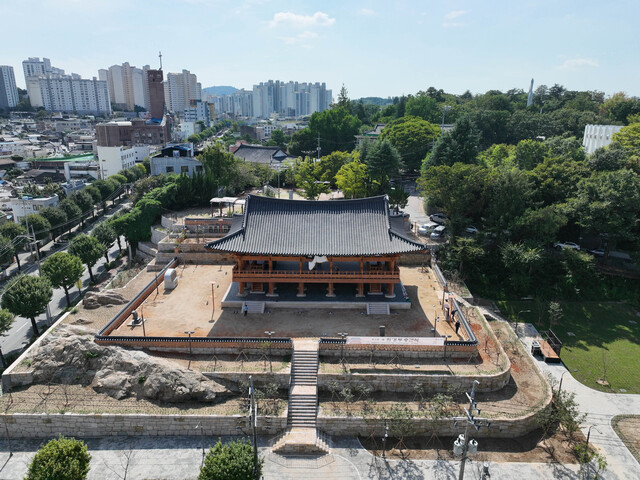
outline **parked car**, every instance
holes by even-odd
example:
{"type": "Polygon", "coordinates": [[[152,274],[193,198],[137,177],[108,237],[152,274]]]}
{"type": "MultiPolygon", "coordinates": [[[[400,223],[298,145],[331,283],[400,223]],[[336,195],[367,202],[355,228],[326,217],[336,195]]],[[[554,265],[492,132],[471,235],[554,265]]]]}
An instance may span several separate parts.
{"type": "Polygon", "coordinates": [[[444,225],[439,225],[441,226],[436,227],[431,234],[430,237],[433,240],[441,240],[444,236],[444,235],[446,228],[444,225]]]}
{"type": "Polygon", "coordinates": [[[580,250],[580,246],[578,244],[571,242],[556,242],[553,244],[554,248],[561,249],[567,248],[576,250],[580,250]]]}
{"type": "Polygon", "coordinates": [[[434,222],[428,222],[428,223],[420,225],[419,224],[418,230],[418,234],[425,235],[429,235],[437,226],[438,228],[438,224],[434,222]]]}
{"type": "Polygon", "coordinates": [[[599,249],[588,250],[588,253],[590,253],[595,256],[599,257],[603,257],[605,253],[603,248],[597,248],[599,249]]]}
{"type": "Polygon", "coordinates": [[[466,233],[470,235],[474,235],[478,233],[478,229],[474,226],[467,226],[465,229],[465,233],[466,233]]]}
{"type": "Polygon", "coordinates": [[[435,213],[430,215],[430,220],[441,225],[446,223],[448,221],[448,217],[443,213],[435,213]]]}

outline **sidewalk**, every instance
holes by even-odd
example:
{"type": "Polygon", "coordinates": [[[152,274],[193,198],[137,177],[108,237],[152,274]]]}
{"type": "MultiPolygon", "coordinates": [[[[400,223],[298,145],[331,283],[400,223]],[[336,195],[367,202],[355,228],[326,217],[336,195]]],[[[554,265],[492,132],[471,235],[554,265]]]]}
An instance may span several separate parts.
{"type": "MultiPolygon", "coordinates": [[[[604,477],[608,479],[640,479],[640,465],[614,431],[611,423],[612,417],[623,414],[640,414],[640,395],[604,393],[587,387],[576,380],[562,363],[549,364],[533,356],[534,361],[545,375],[551,376],[558,384],[562,376],[562,390],[575,393],[575,397],[581,411],[587,415],[585,422],[581,427],[582,433],[586,436],[591,425],[590,442],[600,448],[605,456],[608,465],[604,477]]],[[[532,324],[521,324],[518,329],[518,333],[526,351],[530,353],[533,340],[540,338],[540,334],[532,324]]],[[[503,317],[483,307],[478,307],[481,312],[506,321],[503,317]]]]}

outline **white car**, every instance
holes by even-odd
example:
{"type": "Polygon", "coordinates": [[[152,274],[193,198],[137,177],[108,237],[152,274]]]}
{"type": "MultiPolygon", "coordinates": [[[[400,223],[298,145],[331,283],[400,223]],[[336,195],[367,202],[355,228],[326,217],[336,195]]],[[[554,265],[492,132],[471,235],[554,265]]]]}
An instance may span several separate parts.
{"type": "Polygon", "coordinates": [[[580,250],[580,246],[578,244],[571,242],[555,242],[553,246],[558,249],[563,249],[567,248],[575,250],[580,250]]]}
{"type": "Polygon", "coordinates": [[[474,235],[478,233],[478,229],[474,226],[468,226],[464,229],[467,234],[474,235]]]}
{"type": "Polygon", "coordinates": [[[438,228],[438,224],[434,222],[427,222],[429,223],[419,225],[418,228],[418,234],[423,235],[429,235],[437,226],[438,228]]]}
{"type": "Polygon", "coordinates": [[[431,240],[441,240],[444,236],[445,231],[446,227],[442,225],[434,229],[430,236],[431,240]]]}

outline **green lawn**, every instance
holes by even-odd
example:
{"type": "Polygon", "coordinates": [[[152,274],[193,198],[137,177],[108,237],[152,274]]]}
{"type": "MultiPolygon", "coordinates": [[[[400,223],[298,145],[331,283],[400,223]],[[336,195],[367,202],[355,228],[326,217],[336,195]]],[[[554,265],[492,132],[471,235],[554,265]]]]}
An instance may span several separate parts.
{"type": "MultiPolygon", "coordinates": [[[[622,388],[628,393],[640,394],[640,316],[636,314],[637,310],[627,304],[608,302],[561,302],[564,316],[552,329],[563,343],[561,359],[577,380],[592,388],[603,391],[620,393],[622,388]],[[605,368],[609,387],[599,385],[595,380],[602,379],[605,368]],[[569,332],[576,334],[571,336],[569,332]]],[[[532,301],[498,301],[498,306],[504,314],[514,320],[516,315],[523,310],[531,310],[519,314],[519,321],[534,323],[539,330],[549,329],[549,323],[547,315],[548,303],[532,301]]]]}

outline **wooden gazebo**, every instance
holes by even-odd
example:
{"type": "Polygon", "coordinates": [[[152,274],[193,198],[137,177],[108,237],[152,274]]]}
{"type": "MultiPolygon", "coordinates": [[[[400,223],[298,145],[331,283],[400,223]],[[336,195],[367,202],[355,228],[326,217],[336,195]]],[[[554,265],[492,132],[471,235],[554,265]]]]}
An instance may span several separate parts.
{"type": "Polygon", "coordinates": [[[385,294],[389,299],[394,297],[394,285],[400,283],[398,259],[401,254],[423,253],[427,247],[406,237],[402,225],[395,225],[390,216],[387,196],[381,196],[352,200],[310,201],[289,200],[250,195],[246,202],[244,215],[235,215],[228,236],[204,245],[210,251],[232,253],[236,261],[232,281],[238,283],[238,293],[245,296],[248,291],[277,297],[277,284],[297,283],[297,296],[305,297],[305,284],[314,283],[327,284],[327,297],[334,297],[334,284],[353,284],[355,296],[385,294]]]}

